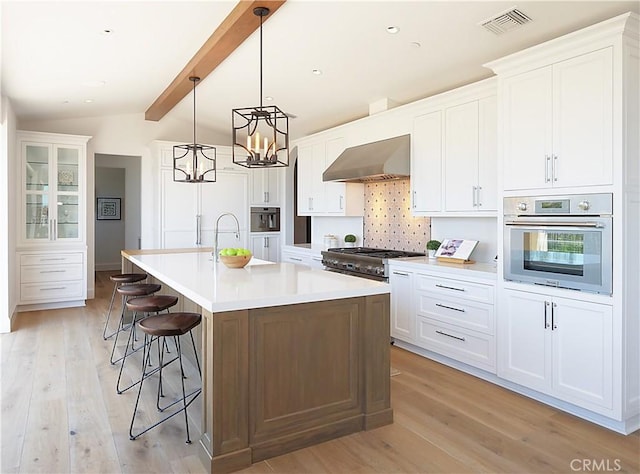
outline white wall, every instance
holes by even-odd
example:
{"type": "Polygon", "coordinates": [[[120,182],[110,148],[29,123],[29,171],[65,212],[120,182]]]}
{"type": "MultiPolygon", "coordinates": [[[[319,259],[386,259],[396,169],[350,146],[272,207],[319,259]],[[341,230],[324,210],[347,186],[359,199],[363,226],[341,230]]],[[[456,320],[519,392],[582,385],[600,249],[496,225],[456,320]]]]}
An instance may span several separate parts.
{"type": "Polygon", "coordinates": [[[121,205],[120,215],[121,219],[117,220],[95,220],[95,266],[96,271],[120,269],[121,263],[120,251],[125,248],[125,221],[126,217],[125,168],[108,168],[96,166],[95,173],[95,192],[97,197],[114,198],[120,199],[121,205]]]}
{"type": "MultiPolygon", "coordinates": [[[[95,203],[94,154],[125,155],[142,156],[141,171],[141,196],[155,196],[156,180],[148,179],[152,174],[153,165],[147,144],[154,140],[178,141],[187,143],[193,140],[193,123],[180,121],[167,116],[158,122],[145,121],[143,113],[133,114],[72,119],[32,121],[20,120],[17,127],[22,130],[88,135],[93,137],[87,145],[88,156],[87,161],[87,203],[95,203]]],[[[95,261],[94,257],[95,239],[94,227],[95,217],[95,205],[87,205],[87,212],[88,298],[93,298],[95,293],[94,278],[95,261]]],[[[230,139],[208,129],[197,128],[198,141],[204,143],[221,144],[230,143],[230,139]]],[[[141,221],[141,232],[143,241],[147,235],[153,240],[153,216],[145,215],[141,221]]]]}
{"type": "Polygon", "coordinates": [[[0,236],[0,333],[9,332],[11,328],[11,319],[15,311],[17,300],[16,271],[17,267],[16,256],[16,234],[18,210],[15,199],[18,191],[17,180],[17,151],[15,146],[16,138],[16,118],[10,102],[7,97],[1,96],[0,101],[0,236]]]}

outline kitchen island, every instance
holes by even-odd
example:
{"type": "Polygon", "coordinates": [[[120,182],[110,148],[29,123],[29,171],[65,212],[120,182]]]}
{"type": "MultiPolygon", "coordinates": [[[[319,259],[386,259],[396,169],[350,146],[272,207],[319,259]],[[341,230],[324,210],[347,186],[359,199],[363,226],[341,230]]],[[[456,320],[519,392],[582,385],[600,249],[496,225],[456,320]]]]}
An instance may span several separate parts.
{"type": "Polygon", "coordinates": [[[164,285],[163,291],[181,295],[180,307],[197,308],[203,316],[201,356],[203,373],[203,417],[200,444],[203,459],[212,472],[228,472],[246,467],[258,461],[358,431],[372,429],[392,422],[393,416],[390,406],[389,317],[389,284],[286,263],[277,264],[254,259],[243,269],[228,269],[220,262],[214,262],[209,249],[190,250],[141,250],[123,251],[122,272],[142,270],[164,285]]]}

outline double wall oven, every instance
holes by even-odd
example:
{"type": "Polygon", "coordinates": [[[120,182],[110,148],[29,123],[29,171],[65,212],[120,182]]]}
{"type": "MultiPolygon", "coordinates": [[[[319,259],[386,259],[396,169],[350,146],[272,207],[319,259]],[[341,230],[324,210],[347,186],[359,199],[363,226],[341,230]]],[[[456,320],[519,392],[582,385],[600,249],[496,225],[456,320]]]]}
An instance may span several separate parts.
{"type": "Polygon", "coordinates": [[[504,198],[504,276],[506,280],[578,290],[610,295],[612,291],[612,194],[589,194],[584,195],[521,197],[504,198]]]}

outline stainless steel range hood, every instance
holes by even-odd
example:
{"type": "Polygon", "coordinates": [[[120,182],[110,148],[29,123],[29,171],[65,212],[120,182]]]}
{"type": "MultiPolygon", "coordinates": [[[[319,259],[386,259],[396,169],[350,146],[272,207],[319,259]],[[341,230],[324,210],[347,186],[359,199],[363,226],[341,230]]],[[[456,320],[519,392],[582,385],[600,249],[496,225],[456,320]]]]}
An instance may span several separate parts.
{"type": "Polygon", "coordinates": [[[323,181],[359,182],[358,183],[384,180],[408,178],[410,173],[410,134],[348,148],[323,172],[323,181]]]}

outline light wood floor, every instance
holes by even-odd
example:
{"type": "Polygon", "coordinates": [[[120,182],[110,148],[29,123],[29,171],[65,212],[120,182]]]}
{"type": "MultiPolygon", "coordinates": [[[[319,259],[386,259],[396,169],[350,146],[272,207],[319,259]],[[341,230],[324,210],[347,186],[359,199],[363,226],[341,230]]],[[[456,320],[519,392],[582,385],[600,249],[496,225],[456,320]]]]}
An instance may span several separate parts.
{"type": "MultiPolygon", "coordinates": [[[[391,381],[394,424],[374,430],[355,434],[255,464],[244,473],[443,473],[488,472],[522,473],[590,471],[584,467],[600,466],[600,470],[640,473],[640,433],[623,436],[444,366],[396,348],[392,348],[392,365],[400,371],[391,381]]],[[[24,313],[18,314],[13,333],[1,336],[1,472],[92,473],[199,473],[205,471],[197,455],[197,443],[184,444],[184,420],[179,416],[133,441],[128,440],[128,428],[135,397],[134,390],[117,396],[114,389],[118,369],[108,363],[111,342],[101,340],[103,316],[112,289],[107,273],[99,272],[96,284],[97,298],[83,308],[24,313]]],[[[153,400],[145,399],[145,409],[151,417],[153,400]]]]}

